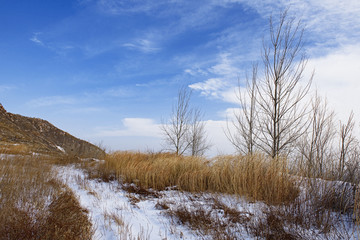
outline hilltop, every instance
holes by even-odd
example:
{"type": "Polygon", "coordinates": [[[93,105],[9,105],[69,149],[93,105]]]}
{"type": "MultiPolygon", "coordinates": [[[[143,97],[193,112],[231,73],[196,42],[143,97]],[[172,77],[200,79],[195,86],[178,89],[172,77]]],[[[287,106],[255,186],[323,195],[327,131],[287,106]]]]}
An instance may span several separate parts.
{"type": "Polygon", "coordinates": [[[22,149],[23,152],[32,152],[50,154],[67,154],[84,158],[92,157],[97,158],[103,158],[105,155],[104,151],[98,147],[90,143],[75,137],[64,131],[56,127],[47,121],[39,118],[33,118],[7,112],[0,102],[0,148],[4,150],[14,149],[15,148],[22,149]]]}

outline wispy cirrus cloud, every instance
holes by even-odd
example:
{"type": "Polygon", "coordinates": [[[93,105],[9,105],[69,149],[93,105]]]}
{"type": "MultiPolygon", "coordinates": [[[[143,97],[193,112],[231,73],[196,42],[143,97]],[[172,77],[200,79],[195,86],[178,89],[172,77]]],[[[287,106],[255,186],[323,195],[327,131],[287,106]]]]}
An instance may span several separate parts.
{"type": "MultiPolygon", "coordinates": [[[[135,1],[105,0],[97,0],[96,3],[97,8],[103,13],[113,15],[122,15],[127,16],[140,13],[148,15],[155,19],[161,19],[162,23],[155,27],[162,38],[171,38],[187,31],[190,29],[195,30],[212,28],[220,23],[219,19],[224,16],[224,11],[222,11],[224,7],[232,7],[235,6],[225,1],[212,0],[206,1],[189,1],[167,0],[148,1],[144,0],[135,1]]],[[[146,23],[151,28],[152,24],[146,23]]]]}
{"type": "MultiPolygon", "coordinates": [[[[334,76],[337,76],[343,71],[342,77],[338,76],[337,80],[342,86],[350,85],[357,73],[357,67],[351,68],[345,66],[345,65],[353,67],[360,55],[356,50],[358,41],[360,34],[360,2],[351,0],[347,2],[341,2],[333,0],[317,0],[313,1],[307,0],[304,1],[300,0],[289,1],[281,0],[274,1],[270,0],[226,0],[217,2],[227,8],[234,4],[241,4],[257,11],[262,18],[266,20],[272,15],[276,18],[280,11],[289,8],[289,14],[302,20],[307,29],[305,34],[306,48],[308,50],[310,63],[316,63],[317,67],[313,64],[309,64],[308,68],[312,71],[315,67],[316,72],[314,84],[317,78],[329,80],[318,80],[324,83],[324,89],[327,89],[324,82],[334,81],[334,76]],[[325,66],[325,61],[328,66],[334,65],[331,71],[325,66]],[[335,57],[339,58],[336,63],[335,57]]],[[[261,55],[260,51],[261,45],[261,34],[257,34],[258,39],[245,41],[251,51],[236,51],[240,54],[218,54],[216,62],[200,69],[208,74],[207,79],[197,83],[191,84],[190,87],[201,92],[205,96],[214,96],[227,102],[234,102],[235,98],[234,88],[237,78],[243,76],[251,63],[246,63],[246,57],[253,61],[257,59],[261,61],[261,55]],[[255,42],[258,46],[250,45],[255,42]]],[[[224,30],[215,38],[209,42],[209,46],[221,46],[224,52],[230,52],[235,53],[234,49],[238,50],[245,49],[247,45],[245,45],[239,41],[238,37],[244,37],[240,33],[231,27],[224,30]]],[[[192,76],[202,77],[197,68],[186,68],[185,72],[192,76]]],[[[254,33],[249,35],[253,37],[254,33]]]]}
{"type": "Polygon", "coordinates": [[[61,56],[65,56],[71,51],[77,48],[71,44],[56,40],[50,41],[46,39],[46,34],[45,36],[43,32],[35,32],[31,38],[29,40],[35,43],[36,44],[56,53],[61,56]]]}
{"type": "Polygon", "coordinates": [[[291,1],[283,0],[227,0],[223,2],[244,4],[256,10],[259,14],[265,18],[267,18],[271,15],[276,15],[282,10],[289,8],[290,15],[295,16],[303,22],[307,29],[307,38],[311,41],[316,43],[312,50],[315,53],[326,54],[323,49],[326,47],[331,49],[339,45],[356,43],[360,36],[360,1],[356,0],[341,1],[333,0],[295,0],[291,1]],[[321,48],[321,52],[315,50],[321,48]]]}
{"type": "Polygon", "coordinates": [[[130,43],[126,43],[122,44],[122,46],[127,48],[136,50],[140,51],[144,53],[154,53],[160,51],[161,48],[156,46],[156,45],[153,41],[146,39],[136,39],[135,41],[130,43]]]}
{"type": "Polygon", "coordinates": [[[166,1],[161,0],[155,1],[147,1],[143,0],[133,1],[129,1],[109,0],[98,0],[96,3],[99,9],[105,13],[113,15],[124,14],[129,13],[148,12],[152,11],[156,9],[160,6],[166,1]]]}
{"type": "Polygon", "coordinates": [[[69,96],[49,96],[47,97],[43,97],[37,98],[32,100],[27,103],[28,106],[37,107],[45,107],[57,105],[70,105],[75,104],[79,102],[79,100],[73,97],[69,96]]]}
{"type": "Polygon", "coordinates": [[[31,41],[42,46],[45,46],[45,44],[41,41],[39,36],[43,33],[39,32],[35,32],[34,34],[33,32],[33,36],[30,38],[30,42],[31,41]]]}
{"type": "MultiPolygon", "coordinates": [[[[86,91],[79,93],[71,95],[62,95],[46,96],[33,99],[27,102],[27,105],[33,107],[48,107],[61,105],[74,106],[84,109],[88,109],[90,111],[94,110],[98,110],[98,108],[95,108],[89,104],[94,103],[100,103],[109,99],[115,99],[113,98],[122,99],[127,98],[136,97],[133,90],[131,88],[122,86],[114,86],[111,87],[89,91],[86,91]]],[[[1,91],[1,85],[0,88],[1,91]]]]}

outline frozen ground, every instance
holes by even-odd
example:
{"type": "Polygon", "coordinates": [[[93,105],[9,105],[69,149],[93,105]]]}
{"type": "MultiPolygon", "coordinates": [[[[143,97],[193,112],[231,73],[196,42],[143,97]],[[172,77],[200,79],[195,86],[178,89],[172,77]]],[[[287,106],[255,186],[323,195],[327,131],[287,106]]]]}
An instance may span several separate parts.
{"type": "MultiPolygon", "coordinates": [[[[138,194],[129,190],[135,185],[122,185],[115,181],[111,182],[104,182],[92,179],[88,179],[84,171],[73,166],[54,167],[60,178],[75,194],[84,208],[88,209],[90,218],[93,224],[95,233],[94,240],[106,239],[110,240],[117,239],[214,239],[214,234],[222,240],[222,236],[232,239],[257,239],[253,234],[254,226],[258,226],[265,217],[265,212],[271,208],[260,202],[252,203],[240,198],[228,195],[204,194],[193,194],[172,190],[157,192],[153,194],[138,194]],[[201,230],[201,226],[192,226],[191,222],[182,221],[170,214],[179,211],[185,215],[189,213],[200,218],[205,217],[212,220],[208,224],[208,231],[201,230]]],[[[301,239],[339,239],[339,236],[348,236],[340,239],[358,239],[356,232],[346,225],[347,219],[341,222],[344,230],[351,233],[347,235],[340,235],[336,232],[324,235],[312,227],[305,229],[290,224],[285,227],[288,232],[301,233],[301,239]],[[291,231],[288,230],[294,227],[298,228],[291,231]]],[[[339,226],[331,226],[335,229],[339,229],[339,226]]]]}
{"type": "Polygon", "coordinates": [[[158,210],[155,206],[158,199],[152,198],[144,199],[141,201],[135,200],[136,196],[131,196],[131,194],[123,190],[117,182],[111,182],[107,183],[94,180],[87,180],[83,171],[72,167],[58,167],[57,170],[64,183],[77,195],[82,206],[89,210],[91,220],[95,229],[94,239],[136,239],[140,236],[140,239],[196,239],[198,238],[184,227],[173,223],[166,217],[161,214],[162,210],[158,210]]]}

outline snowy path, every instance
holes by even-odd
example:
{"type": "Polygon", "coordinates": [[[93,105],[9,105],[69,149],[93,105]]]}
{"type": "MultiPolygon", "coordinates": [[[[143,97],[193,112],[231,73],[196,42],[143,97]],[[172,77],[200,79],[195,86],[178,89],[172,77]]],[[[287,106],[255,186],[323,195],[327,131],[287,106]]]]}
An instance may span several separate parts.
{"type": "Polygon", "coordinates": [[[129,201],[128,193],[121,189],[120,185],[116,182],[106,183],[87,179],[83,171],[74,167],[57,167],[56,170],[60,178],[77,196],[82,207],[87,209],[95,230],[94,239],[96,240],[105,239],[109,240],[118,239],[152,239],[197,239],[198,237],[190,232],[185,227],[176,225],[168,218],[162,215],[160,210],[156,209],[157,199],[149,198],[141,201],[135,204],[129,201]]]}

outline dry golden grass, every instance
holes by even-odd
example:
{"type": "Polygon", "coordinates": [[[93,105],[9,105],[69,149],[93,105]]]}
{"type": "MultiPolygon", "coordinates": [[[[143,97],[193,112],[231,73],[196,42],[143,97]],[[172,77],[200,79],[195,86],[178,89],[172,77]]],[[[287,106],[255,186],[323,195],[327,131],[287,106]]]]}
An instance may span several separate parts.
{"type": "Polygon", "coordinates": [[[210,161],[201,158],[177,156],[173,154],[165,153],[148,153],[148,154],[136,152],[115,152],[108,155],[104,164],[99,165],[94,175],[110,179],[114,176],[120,181],[130,183],[134,183],[143,188],[152,188],[158,190],[163,190],[167,188],[176,186],[179,190],[194,192],[214,192],[234,194],[245,196],[252,200],[258,200],[272,204],[276,204],[293,201],[299,193],[298,189],[287,172],[286,159],[271,160],[262,155],[246,156],[220,156],[210,161]]]}
{"type": "Polygon", "coordinates": [[[73,193],[55,179],[51,170],[51,165],[44,160],[38,157],[24,156],[16,155],[18,156],[3,157],[0,161],[0,239],[91,239],[92,233],[92,226],[85,211],[80,206],[73,193]]]}
{"type": "Polygon", "coordinates": [[[29,154],[29,149],[27,145],[23,144],[1,144],[0,147],[0,151],[1,153],[10,154],[29,154]]]}

